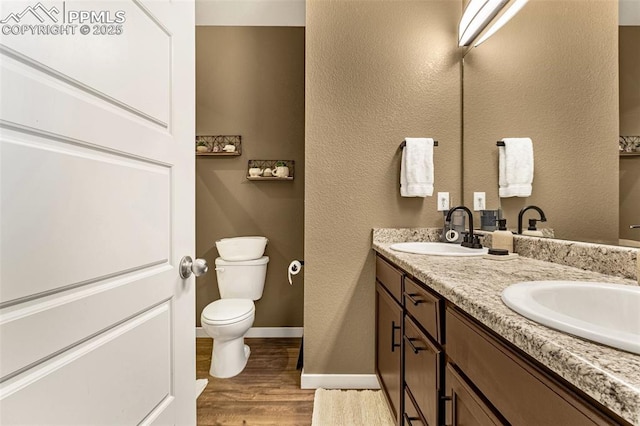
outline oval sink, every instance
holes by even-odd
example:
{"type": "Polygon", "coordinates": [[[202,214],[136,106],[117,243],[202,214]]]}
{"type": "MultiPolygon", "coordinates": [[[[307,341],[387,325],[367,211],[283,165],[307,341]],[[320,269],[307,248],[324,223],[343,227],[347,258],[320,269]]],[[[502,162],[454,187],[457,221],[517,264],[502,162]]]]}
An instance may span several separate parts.
{"type": "Polygon", "coordinates": [[[533,281],[518,283],[510,286],[502,292],[502,300],[509,308],[530,319],[552,328],[593,341],[638,354],[640,354],[640,286],[593,282],[567,281],[533,281]]]}
{"type": "Polygon", "coordinates": [[[454,244],[435,242],[407,242],[403,243],[397,243],[390,246],[392,250],[409,253],[430,255],[437,256],[481,256],[489,251],[487,248],[477,249],[473,249],[454,244]]]}

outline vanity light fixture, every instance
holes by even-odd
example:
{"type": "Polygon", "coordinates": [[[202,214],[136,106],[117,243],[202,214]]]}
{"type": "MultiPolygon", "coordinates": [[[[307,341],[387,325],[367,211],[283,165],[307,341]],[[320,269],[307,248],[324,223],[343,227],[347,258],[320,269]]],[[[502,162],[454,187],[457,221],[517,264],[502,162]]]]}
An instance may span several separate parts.
{"type": "Polygon", "coordinates": [[[474,48],[478,46],[489,38],[509,21],[526,5],[529,0],[516,0],[498,19],[482,36],[474,45],[474,48]]]}
{"type": "Polygon", "coordinates": [[[459,25],[459,46],[469,46],[473,40],[477,37],[488,24],[493,19],[509,0],[470,0],[464,12],[459,25]]]}

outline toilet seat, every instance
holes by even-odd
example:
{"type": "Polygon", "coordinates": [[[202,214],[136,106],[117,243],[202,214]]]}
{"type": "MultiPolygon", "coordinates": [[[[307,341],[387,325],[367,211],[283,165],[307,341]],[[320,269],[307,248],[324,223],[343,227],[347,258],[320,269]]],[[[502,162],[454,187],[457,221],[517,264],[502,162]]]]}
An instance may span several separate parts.
{"type": "Polygon", "coordinates": [[[253,315],[255,311],[255,306],[252,300],[248,299],[242,299],[230,298],[228,299],[220,299],[211,303],[204,308],[201,317],[201,321],[211,325],[227,325],[243,321],[253,315]]]}

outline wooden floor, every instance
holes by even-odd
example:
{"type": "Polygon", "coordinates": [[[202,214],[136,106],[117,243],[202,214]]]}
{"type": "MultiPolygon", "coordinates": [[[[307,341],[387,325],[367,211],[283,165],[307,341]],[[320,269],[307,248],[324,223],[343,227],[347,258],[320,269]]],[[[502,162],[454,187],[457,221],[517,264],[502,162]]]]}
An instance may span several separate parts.
{"type": "Polygon", "coordinates": [[[228,379],[216,379],[208,375],[211,357],[212,339],[198,338],[196,345],[196,358],[197,378],[207,378],[210,382],[197,401],[198,425],[310,425],[312,417],[314,390],[300,390],[300,372],[296,367],[301,339],[291,338],[245,339],[245,343],[251,347],[251,353],[247,366],[238,376],[228,379]]]}

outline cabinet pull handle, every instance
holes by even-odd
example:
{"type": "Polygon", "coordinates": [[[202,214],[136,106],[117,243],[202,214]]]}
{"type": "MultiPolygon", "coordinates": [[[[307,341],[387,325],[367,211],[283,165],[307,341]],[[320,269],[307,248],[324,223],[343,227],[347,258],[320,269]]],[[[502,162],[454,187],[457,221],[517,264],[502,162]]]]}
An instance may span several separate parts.
{"type": "Polygon", "coordinates": [[[406,336],[404,336],[405,340],[411,348],[415,355],[419,353],[419,351],[426,350],[426,348],[422,348],[416,347],[413,343],[413,341],[420,341],[420,339],[416,338],[410,338],[406,336]]]}
{"type": "Polygon", "coordinates": [[[401,346],[399,343],[395,343],[395,330],[400,330],[401,327],[395,325],[395,321],[392,321],[391,326],[392,324],[391,331],[391,351],[394,352],[396,347],[400,347],[401,346]]]}
{"type": "Polygon", "coordinates": [[[420,295],[416,293],[412,294],[411,294],[404,292],[406,298],[407,298],[416,306],[421,303],[425,303],[425,300],[419,299],[421,300],[417,300],[413,297],[420,295]]]}
{"type": "Polygon", "coordinates": [[[420,417],[408,417],[410,416],[406,413],[405,412],[403,417],[407,425],[411,426],[414,424],[411,422],[415,421],[420,421],[418,422],[422,423],[422,421],[420,417]]]}

